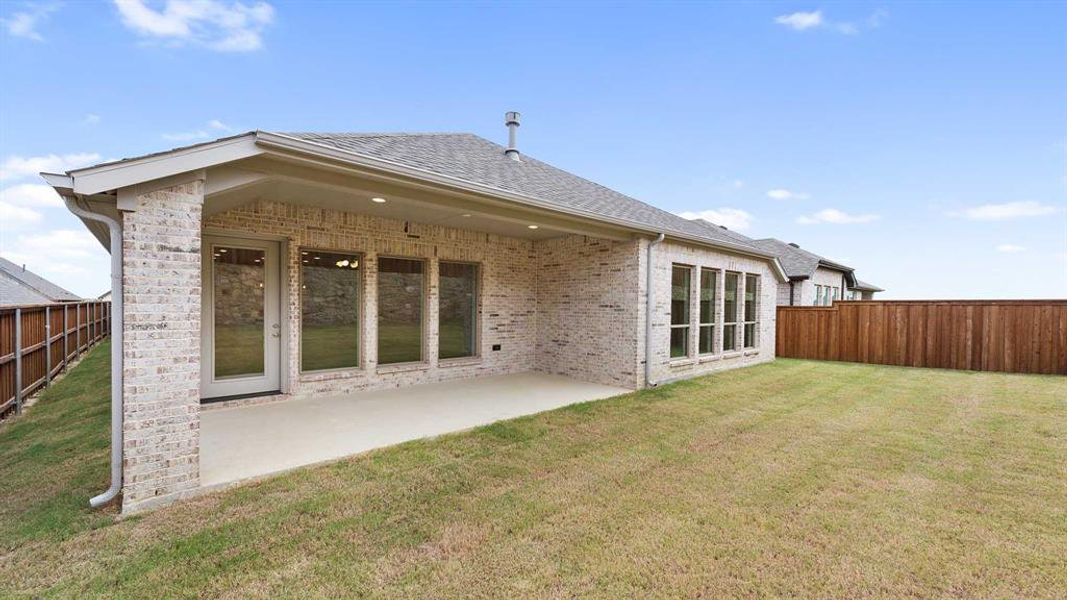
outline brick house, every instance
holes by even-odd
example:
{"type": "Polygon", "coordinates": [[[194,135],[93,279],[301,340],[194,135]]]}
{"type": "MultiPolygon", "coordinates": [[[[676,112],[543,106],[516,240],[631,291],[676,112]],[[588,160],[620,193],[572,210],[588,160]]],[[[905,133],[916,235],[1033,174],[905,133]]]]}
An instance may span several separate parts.
{"type": "Polygon", "coordinates": [[[789,280],[778,285],[777,304],[784,306],[823,306],[832,304],[835,300],[871,300],[876,292],[885,291],[881,288],[861,281],[857,279],[853,268],[828,259],[802,248],[798,244],[784,242],[773,237],[755,240],[749,240],[751,244],[777,257],[782,265],[789,280]]]}
{"type": "Polygon", "coordinates": [[[93,503],[104,503],[121,492],[124,513],[166,503],[205,488],[212,446],[202,423],[225,405],[230,422],[240,420],[246,404],[265,399],[286,404],[309,398],[352,398],[374,391],[534,372],[624,390],[774,360],[775,302],[787,276],[775,254],[728,233],[720,233],[518,153],[513,142],[518,115],[509,115],[512,138],[507,148],[470,134],[331,134],[250,132],[188,147],[44,176],[112,254],[116,319],[113,404],[113,486],[93,503]]]}

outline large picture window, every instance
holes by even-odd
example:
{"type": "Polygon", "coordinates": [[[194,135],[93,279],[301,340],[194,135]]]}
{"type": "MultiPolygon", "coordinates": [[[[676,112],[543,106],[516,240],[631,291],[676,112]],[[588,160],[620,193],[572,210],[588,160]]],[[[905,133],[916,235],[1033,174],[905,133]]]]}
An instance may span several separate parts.
{"type": "Polygon", "coordinates": [[[714,352],[717,275],[717,271],[706,269],[701,269],[700,274],[699,297],[699,313],[698,350],[700,354],[710,354],[714,352]]]}
{"type": "Polygon", "coordinates": [[[300,293],[301,311],[301,371],[309,371],[355,367],[359,365],[361,256],[357,254],[327,252],[310,249],[301,249],[301,289],[300,293]]]}
{"type": "Polygon", "coordinates": [[[724,307],[723,330],[723,351],[732,351],[737,349],[737,330],[739,303],[739,273],[726,273],[724,281],[724,307]]]}
{"type": "Polygon", "coordinates": [[[424,323],[423,312],[425,292],[425,263],[420,260],[393,258],[378,258],[378,364],[386,364],[423,361],[424,323]]]}
{"type": "Polygon", "coordinates": [[[758,316],[759,276],[750,274],[745,276],[743,344],[744,348],[753,348],[757,346],[758,326],[758,316]]]}
{"type": "Polygon", "coordinates": [[[477,304],[478,268],[476,264],[447,262],[441,261],[439,265],[439,358],[444,359],[476,356],[477,338],[477,304]]]}
{"type": "Polygon", "coordinates": [[[671,295],[670,358],[685,357],[689,355],[690,307],[691,278],[692,267],[673,264],[671,282],[671,295]]]}

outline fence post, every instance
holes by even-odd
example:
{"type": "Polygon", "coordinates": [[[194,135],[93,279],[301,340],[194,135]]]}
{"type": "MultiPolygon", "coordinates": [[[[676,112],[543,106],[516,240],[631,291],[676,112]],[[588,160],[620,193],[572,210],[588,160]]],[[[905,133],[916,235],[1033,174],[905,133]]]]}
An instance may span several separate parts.
{"type": "Polygon", "coordinates": [[[15,308],[15,341],[14,345],[15,355],[15,386],[16,414],[21,414],[22,410],[22,351],[21,328],[22,312],[21,308],[15,308]]]}
{"type": "Polygon", "coordinates": [[[51,335],[51,306],[45,306],[45,331],[46,378],[46,386],[50,384],[52,373],[52,355],[51,348],[52,344],[51,335]]]}
{"type": "Polygon", "coordinates": [[[65,370],[68,361],[69,351],[69,345],[68,341],[69,327],[68,321],[69,309],[68,305],[64,303],[63,308],[63,352],[62,363],[65,370]]]}
{"type": "Polygon", "coordinates": [[[81,350],[81,316],[80,303],[74,303],[76,320],[76,340],[75,357],[79,354],[81,350]]]}

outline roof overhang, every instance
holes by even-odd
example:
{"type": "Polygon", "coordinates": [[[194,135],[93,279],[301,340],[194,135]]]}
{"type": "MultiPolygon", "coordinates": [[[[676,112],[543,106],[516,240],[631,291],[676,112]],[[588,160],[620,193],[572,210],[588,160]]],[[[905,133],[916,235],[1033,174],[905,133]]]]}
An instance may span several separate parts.
{"type": "Polygon", "coordinates": [[[846,280],[846,287],[850,289],[854,288],[857,285],[858,281],[854,273],[854,269],[850,267],[824,259],[820,259],[816,266],[836,270],[842,272],[846,280]]]}
{"type": "MultiPolygon", "coordinates": [[[[117,210],[116,198],[121,198],[120,190],[259,156],[269,156],[349,169],[359,173],[396,178],[405,181],[432,185],[438,188],[483,196],[499,201],[530,207],[594,223],[606,224],[644,236],[655,237],[664,232],[668,240],[722,250],[767,261],[780,281],[788,280],[782,265],[774,254],[726,242],[710,240],[677,232],[666,232],[643,223],[615,218],[576,208],[564,207],[530,196],[336,148],[327,145],[272,132],[254,131],[159,153],[72,170],[63,175],[41,174],[61,195],[76,197],[79,201],[104,205],[110,202],[109,210],[117,210]]],[[[107,232],[87,222],[87,226],[103,243],[106,239],[107,232]]]]}

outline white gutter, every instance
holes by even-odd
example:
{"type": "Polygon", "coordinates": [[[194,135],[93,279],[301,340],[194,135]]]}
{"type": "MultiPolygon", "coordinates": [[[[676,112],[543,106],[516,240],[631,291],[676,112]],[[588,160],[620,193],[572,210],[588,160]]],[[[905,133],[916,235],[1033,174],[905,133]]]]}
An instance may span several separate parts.
{"type": "Polygon", "coordinates": [[[653,267],[652,263],[653,253],[653,248],[665,239],[665,234],[660,233],[656,239],[649,242],[647,249],[646,264],[646,312],[645,317],[646,321],[645,344],[645,383],[646,387],[655,387],[656,383],[652,379],[651,371],[652,365],[652,343],[653,267]]]}
{"type": "Polygon", "coordinates": [[[112,316],[111,324],[111,484],[107,490],[89,500],[90,507],[96,508],[106,504],[118,496],[122,488],[123,430],[123,403],[122,390],[123,356],[122,348],[123,344],[122,251],[121,224],[111,217],[93,212],[78,205],[75,194],[64,195],[64,200],[68,209],[74,214],[83,218],[102,222],[107,225],[110,231],[112,316]]]}

